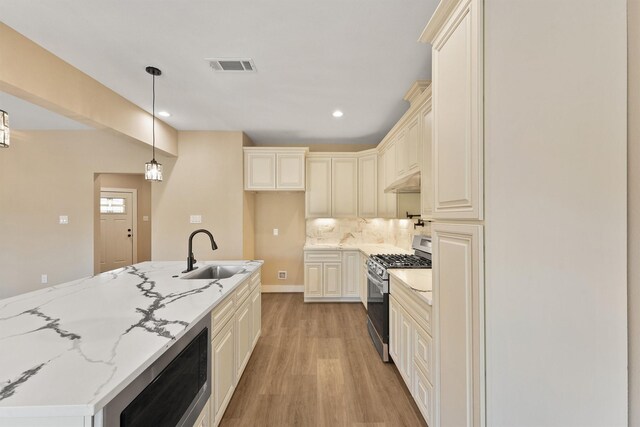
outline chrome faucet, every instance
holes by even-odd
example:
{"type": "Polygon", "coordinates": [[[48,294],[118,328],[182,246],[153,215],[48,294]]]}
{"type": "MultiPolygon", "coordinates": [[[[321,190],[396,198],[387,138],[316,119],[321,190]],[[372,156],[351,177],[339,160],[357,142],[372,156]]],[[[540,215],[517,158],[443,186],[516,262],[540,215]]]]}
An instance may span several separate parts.
{"type": "Polygon", "coordinates": [[[188,248],[187,269],[182,273],[186,273],[198,268],[193,266],[197,261],[193,255],[192,244],[194,236],[199,233],[203,233],[209,236],[211,243],[212,250],[216,250],[218,247],[214,239],[212,233],[205,229],[198,229],[191,233],[189,237],[188,244],[188,248]]]}

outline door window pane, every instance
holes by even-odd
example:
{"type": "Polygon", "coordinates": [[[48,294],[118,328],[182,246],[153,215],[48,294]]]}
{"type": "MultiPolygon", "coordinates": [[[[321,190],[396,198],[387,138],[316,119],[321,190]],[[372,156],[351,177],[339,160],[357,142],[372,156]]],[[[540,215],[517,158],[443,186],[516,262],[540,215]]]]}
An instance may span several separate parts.
{"type": "Polygon", "coordinates": [[[100,197],[100,214],[126,214],[126,204],[124,198],[112,197],[100,197]]]}

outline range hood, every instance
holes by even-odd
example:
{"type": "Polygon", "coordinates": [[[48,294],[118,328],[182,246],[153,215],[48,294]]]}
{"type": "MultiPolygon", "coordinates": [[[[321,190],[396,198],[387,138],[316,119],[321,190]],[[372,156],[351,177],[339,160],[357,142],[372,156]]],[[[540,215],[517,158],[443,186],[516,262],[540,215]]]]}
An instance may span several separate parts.
{"type": "Polygon", "coordinates": [[[384,193],[420,193],[421,189],[421,180],[420,171],[416,171],[416,172],[403,176],[397,179],[384,189],[384,193]]]}

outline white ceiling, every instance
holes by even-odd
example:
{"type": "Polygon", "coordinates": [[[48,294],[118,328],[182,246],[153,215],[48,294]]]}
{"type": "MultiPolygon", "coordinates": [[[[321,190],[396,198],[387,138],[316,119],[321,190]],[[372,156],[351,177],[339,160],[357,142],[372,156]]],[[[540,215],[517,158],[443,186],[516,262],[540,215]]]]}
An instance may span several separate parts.
{"type": "Polygon", "coordinates": [[[136,104],[151,111],[151,78],[143,69],[148,65],[158,66],[164,73],[156,82],[157,95],[156,110],[169,110],[173,116],[164,120],[179,130],[245,130],[257,144],[316,143],[378,143],[409,106],[401,97],[416,79],[431,79],[430,46],[416,42],[439,0],[130,0],[125,1],[109,0],[0,0],[3,22],[136,104]],[[211,57],[251,57],[255,62],[258,73],[214,73],[204,59],[211,57]],[[344,110],[344,117],[335,120],[331,114],[334,109],[344,110]]]}

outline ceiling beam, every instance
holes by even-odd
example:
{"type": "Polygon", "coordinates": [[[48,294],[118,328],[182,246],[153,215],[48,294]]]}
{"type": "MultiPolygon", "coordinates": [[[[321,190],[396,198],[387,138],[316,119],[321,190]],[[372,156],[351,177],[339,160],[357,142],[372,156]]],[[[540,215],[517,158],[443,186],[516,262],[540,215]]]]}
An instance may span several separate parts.
{"type": "MultiPolygon", "coordinates": [[[[141,142],[152,145],[152,115],[92,78],[4,24],[0,21],[0,90],[80,122],[99,129],[107,129],[141,142]]],[[[156,148],[171,156],[178,156],[177,130],[156,118],[156,148]]],[[[145,82],[148,76],[140,70],[145,82]]]]}

